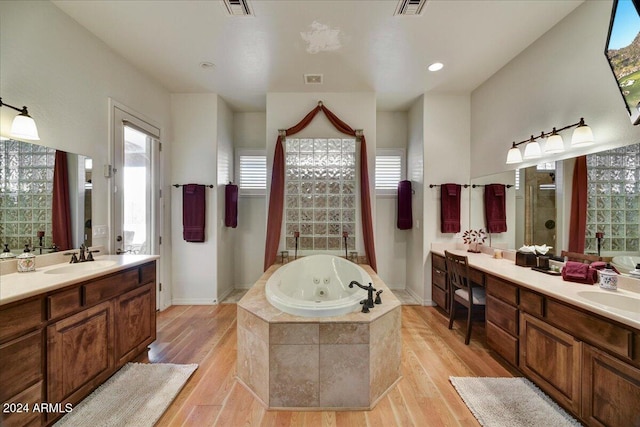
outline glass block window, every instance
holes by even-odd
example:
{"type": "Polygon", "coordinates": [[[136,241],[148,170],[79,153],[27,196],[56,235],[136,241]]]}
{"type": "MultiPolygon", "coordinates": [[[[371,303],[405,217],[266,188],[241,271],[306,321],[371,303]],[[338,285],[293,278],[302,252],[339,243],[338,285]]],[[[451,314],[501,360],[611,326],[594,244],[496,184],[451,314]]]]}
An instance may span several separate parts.
{"type": "Polygon", "coordinates": [[[348,233],[348,248],[355,248],[356,218],[356,140],[352,138],[341,139],[335,138],[297,139],[287,138],[285,149],[286,162],[285,169],[285,225],[286,249],[293,250],[295,246],[294,232],[300,232],[298,249],[303,250],[343,250],[343,231],[348,233]]]}
{"type": "Polygon", "coordinates": [[[37,231],[45,231],[44,245],[48,247],[52,245],[51,215],[55,150],[50,148],[24,142],[7,139],[0,139],[0,243],[7,244],[13,252],[21,252],[25,244],[38,245],[37,231]]]}
{"type": "Polygon", "coordinates": [[[586,242],[585,250],[591,252],[597,251],[596,232],[603,232],[604,236],[602,250],[617,252],[636,252],[640,250],[639,240],[640,236],[640,143],[594,154],[587,155],[588,191],[587,222],[586,242]]]}

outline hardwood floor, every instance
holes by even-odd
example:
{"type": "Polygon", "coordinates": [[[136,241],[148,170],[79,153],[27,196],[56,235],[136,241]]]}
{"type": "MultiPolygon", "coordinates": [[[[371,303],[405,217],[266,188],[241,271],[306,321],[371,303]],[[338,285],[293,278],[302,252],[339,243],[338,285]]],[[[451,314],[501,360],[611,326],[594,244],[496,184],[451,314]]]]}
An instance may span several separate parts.
{"type": "Polygon", "coordinates": [[[485,332],[482,323],[475,322],[470,346],[464,346],[465,319],[455,322],[453,331],[447,330],[447,318],[433,307],[402,306],[403,378],[371,411],[268,411],[235,379],[236,365],[236,304],[221,304],[213,306],[173,306],[158,314],[157,341],[151,345],[149,361],[156,363],[198,363],[199,367],[181,392],[159,421],[157,426],[420,426],[479,426],[448,380],[449,376],[513,376],[514,372],[493,357],[485,344],[485,332]]]}

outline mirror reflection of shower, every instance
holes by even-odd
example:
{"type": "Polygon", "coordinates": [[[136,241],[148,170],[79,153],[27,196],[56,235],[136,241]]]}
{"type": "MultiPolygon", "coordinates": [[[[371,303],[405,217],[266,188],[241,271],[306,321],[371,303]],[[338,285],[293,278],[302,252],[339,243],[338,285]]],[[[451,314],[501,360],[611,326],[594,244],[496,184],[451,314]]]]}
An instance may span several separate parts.
{"type": "Polygon", "coordinates": [[[556,162],[546,162],[535,166],[520,170],[521,176],[520,178],[524,185],[524,203],[525,207],[524,226],[525,233],[524,238],[524,243],[530,245],[540,245],[545,244],[553,247],[555,252],[556,246],[556,162]]]}

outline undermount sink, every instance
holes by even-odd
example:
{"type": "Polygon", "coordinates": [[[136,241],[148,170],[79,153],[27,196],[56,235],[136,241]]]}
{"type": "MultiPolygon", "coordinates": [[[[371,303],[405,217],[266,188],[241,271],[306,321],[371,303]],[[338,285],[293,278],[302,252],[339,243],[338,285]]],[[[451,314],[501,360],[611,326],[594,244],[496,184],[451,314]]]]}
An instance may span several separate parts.
{"type": "Polygon", "coordinates": [[[592,302],[612,308],[636,313],[640,313],[640,297],[636,298],[619,294],[607,292],[587,291],[578,291],[577,295],[592,302]]]}
{"type": "Polygon", "coordinates": [[[60,267],[45,271],[45,274],[65,274],[82,273],[86,273],[105,268],[110,267],[116,264],[117,262],[113,260],[100,260],[96,261],[92,261],[80,263],[70,264],[60,267]]]}

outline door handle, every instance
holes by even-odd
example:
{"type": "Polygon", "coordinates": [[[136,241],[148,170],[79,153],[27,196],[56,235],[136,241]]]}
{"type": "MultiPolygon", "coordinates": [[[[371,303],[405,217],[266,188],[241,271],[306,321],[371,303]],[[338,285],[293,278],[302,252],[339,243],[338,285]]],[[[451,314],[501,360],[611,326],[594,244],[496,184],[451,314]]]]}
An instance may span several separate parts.
{"type": "Polygon", "coordinates": [[[116,240],[117,242],[121,242],[123,240],[121,235],[117,235],[116,240]]]}

